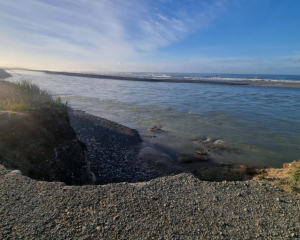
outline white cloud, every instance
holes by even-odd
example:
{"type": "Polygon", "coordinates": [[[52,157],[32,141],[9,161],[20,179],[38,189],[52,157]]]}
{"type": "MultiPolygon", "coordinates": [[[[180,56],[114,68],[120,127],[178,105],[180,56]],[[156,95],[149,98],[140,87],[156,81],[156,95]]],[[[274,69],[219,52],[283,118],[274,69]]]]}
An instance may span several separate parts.
{"type": "MultiPolygon", "coordinates": [[[[161,1],[119,0],[54,0],[50,1],[38,0],[16,0],[12,1],[0,0],[0,30],[1,34],[0,43],[2,51],[11,52],[10,56],[17,56],[21,54],[33,55],[32,59],[39,59],[46,58],[49,65],[50,59],[59,59],[68,66],[68,62],[84,62],[93,65],[104,62],[111,63],[110,67],[114,69],[120,65],[112,65],[119,61],[127,63],[138,62],[146,56],[158,54],[159,50],[181,40],[197,29],[208,26],[216,16],[219,10],[223,8],[222,3],[226,0],[214,0],[209,4],[204,4],[197,1],[188,1],[192,4],[193,11],[187,12],[179,6],[182,1],[162,1],[166,3],[171,3],[175,6],[172,11],[161,5],[161,1]]],[[[46,68],[40,61],[26,63],[28,65],[46,68]]],[[[5,62],[5,56],[1,55],[1,61],[5,62]]],[[[16,64],[19,58],[15,58],[16,64]]],[[[55,62],[51,65],[55,67],[55,62]]]]}

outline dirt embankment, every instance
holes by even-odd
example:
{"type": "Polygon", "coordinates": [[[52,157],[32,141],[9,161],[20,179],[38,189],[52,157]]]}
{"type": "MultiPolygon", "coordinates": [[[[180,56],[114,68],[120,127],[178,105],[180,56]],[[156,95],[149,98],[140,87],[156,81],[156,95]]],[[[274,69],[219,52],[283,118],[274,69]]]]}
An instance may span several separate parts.
{"type": "Polygon", "coordinates": [[[0,79],[5,79],[11,77],[12,75],[8,73],[4,70],[0,68],[0,79]]]}
{"type": "Polygon", "coordinates": [[[69,123],[69,119],[67,113],[54,108],[34,110],[27,112],[18,112],[0,111],[0,163],[9,169],[18,169],[25,175],[31,178],[40,180],[65,182],[66,184],[75,185],[85,184],[90,182],[89,162],[87,158],[85,145],[76,138],[76,135],[69,123]]]}

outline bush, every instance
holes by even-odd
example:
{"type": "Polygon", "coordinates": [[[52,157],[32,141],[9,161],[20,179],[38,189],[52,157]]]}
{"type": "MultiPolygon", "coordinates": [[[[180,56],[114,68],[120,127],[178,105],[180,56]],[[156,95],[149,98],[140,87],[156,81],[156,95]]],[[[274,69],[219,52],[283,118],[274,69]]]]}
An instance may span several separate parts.
{"type": "Polygon", "coordinates": [[[27,111],[32,109],[55,108],[66,111],[67,109],[67,102],[65,103],[62,102],[61,98],[54,99],[48,91],[40,88],[38,85],[31,82],[27,80],[22,80],[22,81],[14,83],[2,81],[0,83],[0,109],[4,110],[15,111],[27,111]]]}

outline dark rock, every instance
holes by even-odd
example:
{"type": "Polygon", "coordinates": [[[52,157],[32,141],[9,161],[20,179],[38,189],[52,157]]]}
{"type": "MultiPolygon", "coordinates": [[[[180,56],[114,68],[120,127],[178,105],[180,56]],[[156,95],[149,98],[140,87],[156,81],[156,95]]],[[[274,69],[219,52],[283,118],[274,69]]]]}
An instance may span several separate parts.
{"type": "Polygon", "coordinates": [[[218,143],[214,143],[206,141],[198,140],[193,140],[193,142],[209,147],[214,150],[225,151],[230,151],[239,152],[239,150],[234,148],[228,147],[218,143]]]}
{"type": "Polygon", "coordinates": [[[156,136],[157,135],[147,134],[142,135],[148,138],[155,138],[156,136]]]}
{"type": "Polygon", "coordinates": [[[233,167],[233,165],[229,163],[219,163],[219,167],[225,167],[229,168],[233,167]]]}
{"type": "Polygon", "coordinates": [[[217,151],[209,149],[204,149],[203,151],[209,154],[210,153],[215,153],[217,151]]]}
{"type": "Polygon", "coordinates": [[[177,156],[178,158],[178,162],[180,163],[184,163],[201,162],[205,162],[209,161],[209,158],[206,156],[204,156],[196,154],[179,153],[177,156]]]}
{"type": "Polygon", "coordinates": [[[205,156],[203,155],[208,155],[208,152],[198,151],[194,152],[199,155],[205,156]]]}
{"type": "Polygon", "coordinates": [[[162,132],[163,131],[161,127],[155,126],[147,129],[148,131],[157,132],[162,132]]]}

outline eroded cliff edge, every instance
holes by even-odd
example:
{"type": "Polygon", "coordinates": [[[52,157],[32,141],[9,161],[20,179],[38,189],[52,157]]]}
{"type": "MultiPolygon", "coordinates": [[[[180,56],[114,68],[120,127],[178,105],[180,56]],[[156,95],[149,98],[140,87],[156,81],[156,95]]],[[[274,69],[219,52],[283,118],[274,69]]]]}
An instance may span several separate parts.
{"type": "Polygon", "coordinates": [[[69,185],[80,185],[92,183],[92,175],[90,171],[90,164],[88,160],[86,146],[82,142],[78,140],[75,133],[70,124],[66,105],[59,99],[53,99],[48,92],[29,82],[13,83],[0,81],[0,164],[2,164],[8,169],[14,170],[18,169],[25,175],[37,180],[54,181],[64,182],[69,185]]]}
{"type": "Polygon", "coordinates": [[[71,185],[80,185],[90,183],[91,179],[85,145],[76,138],[76,135],[69,123],[67,113],[54,109],[43,109],[21,113],[4,111],[0,112],[0,161],[7,169],[18,169],[25,175],[34,179],[50,181],[59,181],[71,185]]]}

